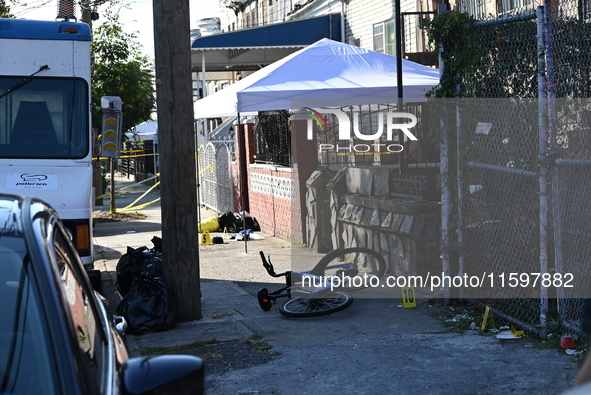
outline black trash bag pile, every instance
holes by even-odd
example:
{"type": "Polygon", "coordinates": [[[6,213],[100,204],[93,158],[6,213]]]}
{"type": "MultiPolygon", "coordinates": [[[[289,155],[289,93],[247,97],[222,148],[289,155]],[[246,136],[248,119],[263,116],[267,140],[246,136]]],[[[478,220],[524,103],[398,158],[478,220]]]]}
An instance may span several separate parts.
{"type": "Polygon", "coordinates": [[[142,278],[156,278],[162,276],[162,256],[161,239],[155,236],[152,240],[155,248],[149,249],[145,246],[137,248],[127,247],[127,253],[122,256],[118,262],[116,267],[117,283],[117,289],[123,297],[128,293],[133,283],[142,278]]]}
{"type": "Polygon", "coordinates": [[[234,213],[229,211],[218,218],[219,223],[220,227],[220,231],[226,231],[230,233],[237,233],[244,230],[244,225],[246,225],[246,229],[250,229],[256,232],[261,231],[260,225],[255,217],[250,216],[247,212],[245,220],[244,222],[240,213],[234,213]]]}
{"type": "Polygon", "coordinates": [[[134,334],[142,334],[152,331],[163,331],[173,328],[175,324],[175,311],[174,300],[171,293],[171,284],[162,278],[162,248],[161,239],[155,236],[152,240],[154,248],[141,247],[136,249],[128,247],[127,253],[122,256],[117,265],[117,288],[124,297],[117,307],[117,313],[125,318],[128,325],[127,332],[134,334]]]}
{"type": "Polygon", "coordinates": [[[163,331],[171,329],[175,326],[175,308],[171,291],[171,283],[160,278],[153,279],[140,279],[133,284],[129,292],[118,305],[116,310],[118,314],[124,317],[127,323],[127,333],[140,335],[149,332],[154,332],[163,331]]]}

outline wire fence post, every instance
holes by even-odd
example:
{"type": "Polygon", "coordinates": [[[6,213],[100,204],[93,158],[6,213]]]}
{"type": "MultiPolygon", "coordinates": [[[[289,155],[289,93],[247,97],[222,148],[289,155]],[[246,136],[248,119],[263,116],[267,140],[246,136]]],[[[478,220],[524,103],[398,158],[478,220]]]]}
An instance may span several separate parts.
{"type": "MultiPolygon", "coordinates": [[[[540,250],[540,274],[548,273],[547,236],[548,212],[547,177],[547,139],[548,139],[546,118],[547,114],[546,97],[545,64],[544,20],[544,7],[540,5],[537,9],[537,17],[536,21],[537,35],[538,71],[538,105],[539,153],[538,157],[539,169],[539,212],[540,250]]],[[[548,301],[548,288],[540,286],[540,325],[542,333],[545,333],[547,325],[548,301]]]]}
{"type": "MultiPolygon", "coordinates": [[[[450,177],[449,160],[449,140],[446,126],[443,114],[440,123],[441,136],[440,157],[441,191],[441,244],[442,266],[442,272],[446,275],[450,275],[450,257],[449,250],[450,246],[449,237],[449,224],[452,208],[452,199],[449,184],[450,177]]],[[[444,282],[444,301],[447,306],[450,302],[450,298],[451,294],[450,285],[444,282]]]]}
{"type": "MultiPolygon", "coordinates": [[[[460,99],[456,99],[456,163],[457,185],[457,191],[456,195],[457,203],[457,227],[456,232],[457,236],[458,256],[458,271],[457,275],[461,277],[464,275],[464,262],[463,239],[463,223],[462,190],[463,179],[462,176],[462,158],[461,137],[462,135],[461,130],[462,126],[461,105],[459,102],[460,99]]],[[[460,292],[459,297],[463,298],[463,288],[459,290],[460,292]]],[[[458,88],[458,94],[459,92],[459,86],[458,88]]]]}

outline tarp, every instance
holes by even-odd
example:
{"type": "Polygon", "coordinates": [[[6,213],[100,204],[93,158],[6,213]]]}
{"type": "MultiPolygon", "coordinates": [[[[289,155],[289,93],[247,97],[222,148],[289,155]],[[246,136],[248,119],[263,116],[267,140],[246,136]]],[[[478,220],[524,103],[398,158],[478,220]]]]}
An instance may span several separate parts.
{"type": "MultiPolygon", "coordinates": [[[[195,118],[205,118],[220,117],[274,110],[347,106],[354,105],[396,103],[398,95],[397,82],[396,57],[376,52],[327,39],[323,39],[256,72],[216,93],[197,101],[194,106],[195,118]]],[[[439,83],[439,71],[404,59],[402,63],[403,81],[403,96],[405,101],[424,100],[426,92],[439,83]]]]}

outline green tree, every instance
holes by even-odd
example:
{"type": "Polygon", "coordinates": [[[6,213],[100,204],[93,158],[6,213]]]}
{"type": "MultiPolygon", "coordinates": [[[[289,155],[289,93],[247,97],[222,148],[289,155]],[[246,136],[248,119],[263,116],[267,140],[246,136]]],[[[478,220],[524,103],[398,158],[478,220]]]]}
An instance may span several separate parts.
{"type": "Polygon", "coordinates": [[[147,56],[141,54],[140,45],[136,40],[137,34],[124,32],[118,15],[111,6],[103,15],[106,21],[95,30],[93,40],[94,64],[92,82],[93,125],[97,130],[101,130],[101,119],[100,100],[101,96],[117,96],[121,97],[123,109],[123,131],[127,131],[136,125],[150,119],[155,103],[154,89],[153,84],[154,76],[147,56]]]}
{"type": "Polygon", "coordinates": [[[14,18],[14,15],[11,14],[11,9],[9,3],[4,0],[0,0],[0,18],[14,18]]]}

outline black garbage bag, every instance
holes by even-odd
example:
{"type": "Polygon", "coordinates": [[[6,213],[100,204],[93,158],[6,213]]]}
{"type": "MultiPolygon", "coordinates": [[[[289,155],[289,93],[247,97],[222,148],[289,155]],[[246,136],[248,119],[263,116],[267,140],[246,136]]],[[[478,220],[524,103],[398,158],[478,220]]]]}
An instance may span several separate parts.
{"type": "Polygon", "coordinates": [[[160,278],[154,279],[141,279],[135,282],[127,294],[119,304],[116,309],[117,313],[125,318],[128,325],[127,332],[133,334],[142,334],[153,331],[156,332],[171,329],[175,326],[175,307],[173,297],[171,293],[171,283],[160,278]]]}
{"type": "Polygon", "coordinates": [[[218,218],[219,223],[221,231],[227,231],[231,233],[236,233],[244,230],[244,226],[246,225],[246,229],[250,229],[256,232],[261,230],[260,225],[255,217],[250,216],[247,212],[244,221],[240,213],[227,212],[218,218]]]}
{"type": "Polygon", "coordinates": [[[135,249],[127,246],[127,253],[122,256],[119,260],[116,267],[117,285],[117,289],[123,297],[128,293],[132,285],[141,278],[153,279],[162,276],[162,253],[154,249],[150,250],[145,246],[135,249]]]}
{"type": "Polygon", "coordinates": [[[154,246],[152,250],[154,252],[158,253],[162,253],[162,238],[161,238],[157,236],[153,236],[153,237],[151,240],[154,246]]]}
{"type": "Polygon", "coordinates": [[[219,226],[220,224],[220,229],[221,231],[236,232],[235,222],[239,219],[232,211],[230,211],[218,217],[219,226]]]}

